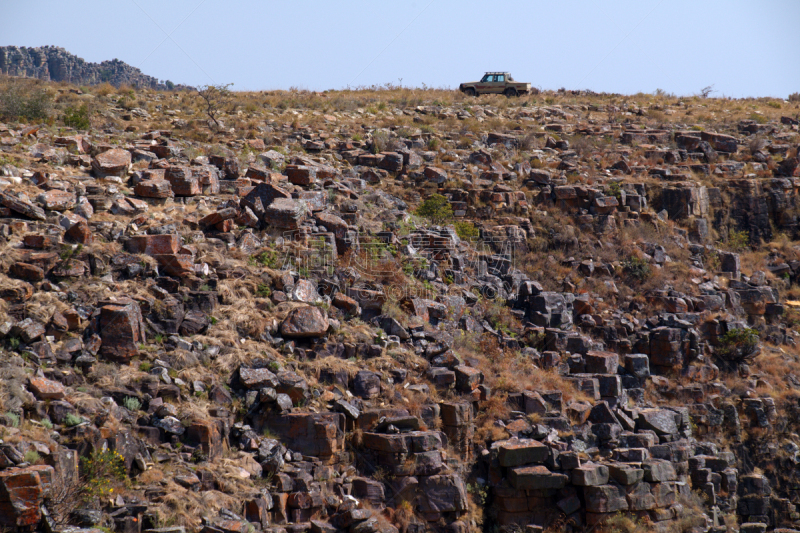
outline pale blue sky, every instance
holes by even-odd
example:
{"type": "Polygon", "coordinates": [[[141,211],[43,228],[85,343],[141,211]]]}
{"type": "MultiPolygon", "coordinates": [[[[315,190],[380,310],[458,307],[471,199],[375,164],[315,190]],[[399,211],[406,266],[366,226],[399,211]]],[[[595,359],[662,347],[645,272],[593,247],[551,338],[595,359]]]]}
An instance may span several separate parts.
{"type": "Polygon", "coordinates": [[[800,91],[800,0],[584,0],[411,0],[405,1],[335,0],[0,0],[0,45],[35,46],[53,44],[93,62],[118,58],[159,79],[192,85],[234,83],[234,90],[304,89],[319,90],[388,83],[456,87],[460,82],[478,79],[485,70],[508,70],[518,79],[546,89],[566,88],[625,93],[652,92],[659,88],[679,95],[692,95],[713,83],[716,96],[785,96],[800,91]]]}

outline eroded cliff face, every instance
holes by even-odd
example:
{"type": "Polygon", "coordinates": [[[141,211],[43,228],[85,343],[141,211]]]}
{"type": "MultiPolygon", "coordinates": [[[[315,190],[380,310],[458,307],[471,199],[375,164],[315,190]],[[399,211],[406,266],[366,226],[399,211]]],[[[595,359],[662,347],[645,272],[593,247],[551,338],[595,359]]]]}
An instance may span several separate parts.
{"type": "Polygon", "coordinates": [[[167,85],[118,59],[96,63],[88,62],[59,47],[47,46],[33,48],[10,46],[0,47],[0,73],[11,76],[36,78],[47,81],[67,82],[79,85],[92,85],[107,82],[115,86],[126,85],[139,88],[167,89],[167,85]]]}
{"type": "MultiPolygon", "coordinates": [[[[467,98],[449,91],[419,91],[411,105],[404,90],[220,94],[214,122],[197,92],[119,91],[38,84],[54,98],[51,122],[10,121],[0,124],[0,526],[10,531],[154,533],[494,533],[795,532],[800,528],[800,346],[800,245],[798,237],[798,104],[774,101],[656,98],[552,92],[537,98],[467,98]],[[91,126],[79,132],[56,124],[66,107],[92,102],[91,126]]],[[[45,69],[40,56],[24,68],[45,69]]]]}

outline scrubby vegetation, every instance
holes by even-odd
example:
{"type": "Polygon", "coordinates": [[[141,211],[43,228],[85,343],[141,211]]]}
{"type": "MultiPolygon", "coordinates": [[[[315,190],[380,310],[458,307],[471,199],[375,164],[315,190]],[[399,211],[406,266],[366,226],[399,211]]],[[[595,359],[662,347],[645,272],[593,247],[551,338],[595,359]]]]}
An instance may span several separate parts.
{"type": "Polygon", "coordinates": [[[622,95],[560,90],[511,99],[391,85],[354,90],[234,92],[227,86],[160,92],[106,84],[90,87],[1,79],[0,210],[0,447],[16,468],[55,468],[58,484],[42,503],[60,523],[78,524],[72,509],[99,511],[109,528],[137,524],[149,529],[180,527],[210,531],[284,526],[356,533],[514,531],[531,524],[557,531],[695,531],[716,515],[720,527],[758,519],[755,487],[764,486],[770,526],[796,527],[800,359],[797,330],[800,319],[800,202],[789,178],[796,178],[798,100],[681,97],[664,93],[622,95]],[[603,471],[625,463],[635,474],[603,471]],[[80,470],[59,478],[76,459],[80,470]]]}

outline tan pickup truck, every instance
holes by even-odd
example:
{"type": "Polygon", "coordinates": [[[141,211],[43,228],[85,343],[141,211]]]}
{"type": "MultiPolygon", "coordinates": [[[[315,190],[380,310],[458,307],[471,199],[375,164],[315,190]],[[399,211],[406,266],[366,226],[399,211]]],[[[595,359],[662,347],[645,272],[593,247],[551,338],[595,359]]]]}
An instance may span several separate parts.
{"type": "Polygon", "coordinates": [[[503,94],[509,97],[531,93],[531,83],[515,82],[509,73],[505,72],[487,72],[479,82],[469,82],[460,84],[459,90],[470,96],[476,96],[486,94],[503,94]]]}

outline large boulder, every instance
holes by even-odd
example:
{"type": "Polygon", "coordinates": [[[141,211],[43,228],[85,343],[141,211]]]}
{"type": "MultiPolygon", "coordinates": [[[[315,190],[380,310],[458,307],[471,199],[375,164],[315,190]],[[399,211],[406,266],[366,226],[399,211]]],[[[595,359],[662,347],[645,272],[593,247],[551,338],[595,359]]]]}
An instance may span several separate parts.
{"type": "Polygon", "coordinates": [[[41,377],[34,377],[30,379],[29,386],[30,389],[37,398],[41,400],[63,400],[65,396],[65,388],[61,383],[41,377]]]}
{"type": "Polygon", "coordinates": [[[420,492],[419,505],[422,511],[428,513],[455,512],[462,512],[468,510],[468,504],[466,487],[460,476],[456,474],[443,474],[420,478],[420,492]]]}
{"type": "Polygon", "coordinates": [[[0,472],[0,526],[11,528],[35,529],[41,519],[41,506],[45,496],[51,485],[54,471],[51,466],[37,465],[23,468],[12,468],[0,472]]]}
{"type": "Polygon", "coordinates": [[[102,178],[112,176],[122,177],[126,176],[130,168],[132,160],[131,153],[126,150],[120,149],[111,149],[96,156],[92,161],[92,169],[95,177],[102,178]]]}
{"type": "Polygon", "coordinates": [[[98,332],[102,340],[100,354],[113,361],[127,363],[132,358],[138,355],[138,345],[145,342],[145,330],[140,308],[136,302],[128,298],[121,298],[115,301],[106,301],[100,302],[100,313],[98,319],[98,332]]]}
{"type": "Polygon", "coordinates": [[[175,234],[164,234],[162,235],[137,235],[130,238],[125,244],[125,249],[132,253],[152,255],[163,254],[177,254],[181,246],[181,239],[179,235],[175,234]]]}
{"type": "Polygon", "coordinates": [[[40,207],[33,204],[28,201],[24,200],[5,192],[0,191],[0,206],[3,206],[16,213],[32,219],[45,221],[46,217],[44,210],[40,207]]]}
{"type": "Polygon", "coordinates": [[[676,420],[676,416],[675,412],[665,409],[657,409],[645,409],[640,411],[638,421],[640,426],[644,429],[649,429],[654,431],[659,435],[663,435],[674,434],[678,432],[678,426],[676,420]]]}
{"type": "Polygon", "coordinates": [[[323,310],[315,306],[306,306],[293,309],[282,322],[280,328],[281,334],[288,337],[297,337],[301,338],[314,337],[321,337],[325,335],[329,327],[329,322],[323,310]]]}
{"type": "Polygon", "coordinates": [[[523,439],[519,440],[508,440],[501,443],[498,447],[498,456],[499,462],[502,467],[514,467],[528,464],[539,463],[543,463],[547,458],[549,454],[549,448],[540,442],[530,439],[523,439]]]}

